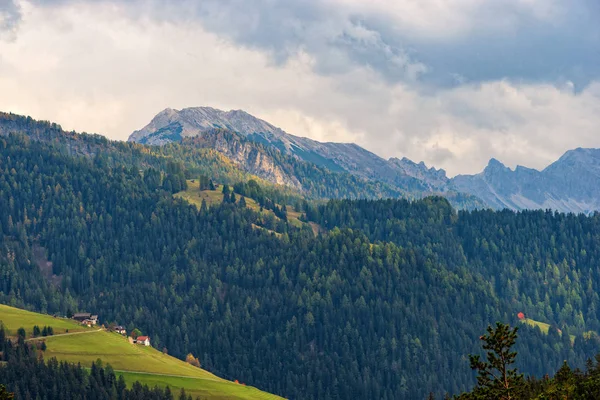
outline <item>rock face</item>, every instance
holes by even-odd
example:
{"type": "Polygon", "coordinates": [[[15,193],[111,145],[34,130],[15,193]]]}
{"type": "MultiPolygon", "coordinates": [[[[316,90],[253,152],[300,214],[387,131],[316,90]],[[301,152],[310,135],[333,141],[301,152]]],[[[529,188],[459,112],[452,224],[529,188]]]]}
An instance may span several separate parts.
{"type": "Polygon", "coordinates": [[[302,185],[296,177],[285,172],[283,168],[268,154],[267,154],[259,147],[235,133],[222,129],[213,129],[206,131],[204,135],[186,139],[185,142],[195,146],[214,149],[248,172],[271,182],[292,187],[296,189],[302,190],[302,185]]]}
{"type": "Polygon", "coordinates": [[[507,208],[515,210],[532,209],[551,209],[564,212],[589,213],[600,209],[600,149],[585,149],[579,148],[567,152],[557,161],[541,171],[518,166],[514,171],[506,167],[499,161],[492,159],[482,173],[475,175],[466,175],[458,176],[451,180],[450,185],[458,191],[469,193],[478,197],[491,207],[497,209],[507,208]]]}

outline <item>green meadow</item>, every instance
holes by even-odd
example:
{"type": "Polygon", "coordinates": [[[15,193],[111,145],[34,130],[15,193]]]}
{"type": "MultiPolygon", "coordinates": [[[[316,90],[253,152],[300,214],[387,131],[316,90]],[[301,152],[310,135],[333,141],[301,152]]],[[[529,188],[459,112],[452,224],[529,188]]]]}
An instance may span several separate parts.
{"type": "Polygon", "coordinates": [[[183,388],[194,397],[199,396],[203,399],[218,400],[282,399],[277,396],[263,392],[255,388],[222,379],[211,373],[149,347],[131,344],[127,338],[116,333],[108,332],[99,328],[85,328],[73,321],[30,312],[3,305],[0,305],[0,319],[9,333],[14,336],[19,327],[24,327],[30,335],[34,325],[53,327],[56,335],[29,340],[45,340],[47,348],[44,354],[45,359],[55,358],[60,361],[78,364],[88,367],[99,359],[105,364],[110,364],[117,374],[123,376],[129,386],[136,381],[151,386],[170,387],[173,393],[178,393],[183,388]]]}
{"type": "Polygon", "coordinates": [[[54,334],[62,334],[67,332],[80,332],[93,330],[93,328],[87,328],[69,319],[55,317],[48,315],[35,313],[5,305],[0,304],[0,319],[3,323],[5,328],[10,335],[16,335],[17,330],[21,327],[25,328],[28,338],[32,335],[34,325],[38,325],[41,329],[44,326],[50,326],[54,329],[54,334]]]}

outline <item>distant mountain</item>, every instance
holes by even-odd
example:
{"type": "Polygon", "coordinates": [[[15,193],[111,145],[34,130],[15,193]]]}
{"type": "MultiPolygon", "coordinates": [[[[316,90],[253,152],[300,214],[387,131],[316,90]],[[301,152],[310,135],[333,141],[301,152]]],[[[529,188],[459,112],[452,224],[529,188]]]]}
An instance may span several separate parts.
{"type": "Polygon", "coordinates": [[[423,195],[448,191],[448,178],[443,170],[427,169],[423,163],[416,164],[407,159],[394,159],[386,160],[353,143],[323,143],[309,139],[292,135],[276,127],[241,110],[223,111],[208,107],[196,107],[179,110],[167,109],[157,114],[147,126],[131,134],[129,141],[153,145],[161,145],[172,142],[178,142],[191,137],[205,136],[216,128],[226,129],[244,136],[252,141],[276,148],[283,153],[328,169],[334,172],[345,171],[362,178],[381,182],[391,185],[402,192],[411,193],[418,197],[423,195]]]}
{"type": "Polygon", "coordinates": [[[514,210],[533,209],[551,209],[564,212],[589,213],[600,209],[600,149],[585,149],[580,148],[566,152],[560,159],[541,171],[520,166],[513,171],[497,160],[492,159],[482,173],[475,175],[464,175],[458,176],[451,180],[450,185],[460,192],[469,193],[478,197],[495,209],[509,208],[514,210]]]}
{"type": "MultiPolygon", "coordinates": [[[[386,160],[355,144],[341,143],[323,143],[290,134],[241,110],[223,111],[208,107],[198,107],[179,110],[167,109],[158,114],[148,125],[130,136],[129,140],[143,144],[160,145],[171,142],[179,142],[186,138],[210,136],[215,128],[226,129],[237,133],[254,142],[277,149],[282,153],[336,172],[344,171],[361,178],[386,184],[406,196],[416,198],[434,194],[441,194],[451,199],[454,205],[465,208],[486,207],[497,209],[509,208],[514,210],[533,209],[552,209],[564,212],[587,213],[600,209],[600,150],[588,149],[577,149],[566,153],[561,159],[542,171],[527,168],[520,166],[513,171],[503,165],[500,161],[492,159],[482,173],[474,175],[461,175],[449,180],[444,170],[426,167],[424,163],[416,163],[406,158],[393,158],[386,160]]],[[[297,178],[278,174],[278,179],[272,181],[298,188],[297,178]]],[[[239,162],[249,153],[246,145],[242,156],[231,154],[232,149],[229,145],[227,157],[237,158],[239,162]]],[[[250,165],[245,170],[256,172],[256,166],[250,165]]]]}

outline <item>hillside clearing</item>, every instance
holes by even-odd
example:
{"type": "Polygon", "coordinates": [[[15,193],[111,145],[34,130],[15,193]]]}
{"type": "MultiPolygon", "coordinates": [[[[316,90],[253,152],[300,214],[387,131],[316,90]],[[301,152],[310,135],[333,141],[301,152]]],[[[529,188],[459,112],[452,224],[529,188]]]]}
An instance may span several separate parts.
{"type": "MultiPolygon", "coordinates": [[[[187,180],[188,188],[187,190],[174,194],[175,197],[183,199],[200,209],[203,200],[206,202],[207,206],[216,205],[221,203],[223,199],[223,185],[216,185],[214,190],[199,190],[199,181],[195,180],[187,180]]],[[[302,227],[305,223],[300,220],[302,213],[295,210],[291,205],[286,205],[288,211],[287,212],[288,222],[297,227],[302,227]]],[[[246,207],[264,215],[270,215],[278,219],[278,218],[273,211],[265,209],[261,211],[261,207],[254,199],[245,197],[246,207]]],[[[315,233],[319,233],[321,228],[316,224],[311,223],[311,227],[315,233]]],[[[238,200],[242,195],[235,193],[238,200]]]]}
{"type": "MultiPolygon", "coordinates": [[[[540,329],[542,333],[547,335],[551,326],[550,324],[534,320],[529,318],[524,319],[520,321],[532,327],[537,327],[540,329]]],[[[575,335],[570,335],[571,344],[572,343],[574,343],[575,339],[575,335]]],[[[562,335],[562,331],[559,329],[557,329],[559,334],[562,335]]],[[[585,333],[589,336],[590,335],[590,331],[585,333]]]]}

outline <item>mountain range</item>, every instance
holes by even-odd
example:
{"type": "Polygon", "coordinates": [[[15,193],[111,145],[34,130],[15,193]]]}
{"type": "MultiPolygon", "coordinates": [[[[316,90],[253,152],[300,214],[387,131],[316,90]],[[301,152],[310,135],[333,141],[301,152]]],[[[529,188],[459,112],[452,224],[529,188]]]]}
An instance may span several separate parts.
{"type": "Polygon", "coordinates": [[[131,134],[129,141],[150,145],[162,145],[173,142],[186,142],[193,138],[200,138],[203,143],[216,149],[230,158],[244,169],[274,183],[287,185],[302,191],[302,186],[293,174],[285,174],[268,153],[255,149],[274,149],[284,155],[336,172],[346,172],[366,181],[382,183],[406,197],[418,198],[437,193],[451,198],[466,196],[467,201],[453,202],[457,206],[485,207],[516,210],[531,209],[552,209],[563,212],[589,213],[600,209],[600,150],[579,148],[568,152],[542,171],[519,166],[513,171],[493,158],[481,173],[474,175],[460,175],[449,179],[443,169],[428,168],[423,162],[416,163],[406,158],[391,158],[387,160],[355,144],[349,143],[324,143],[290,134],[271,124],[240,110],[224,111],[209,107],[195,107],[180,110],[166,109],[155,116],[147,126],[131,134]],[[237,139],[230,135],[228,141],[224,139],[223,130],[238,134],[237,139]]]}

